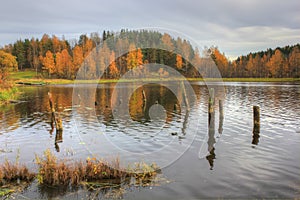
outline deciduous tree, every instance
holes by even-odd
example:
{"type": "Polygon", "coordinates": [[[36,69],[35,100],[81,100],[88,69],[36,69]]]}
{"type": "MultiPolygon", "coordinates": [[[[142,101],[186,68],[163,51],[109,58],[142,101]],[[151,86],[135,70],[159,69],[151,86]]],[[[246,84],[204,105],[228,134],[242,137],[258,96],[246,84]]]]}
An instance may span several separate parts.
{"type": "Polygon", "coordinates": [[[8,76],[9,72],[16,71],[18,66],[16,59],[17,58],[9,53],[3,52],[5,51],[0,50],[0,83],[2,83],[6,81],[8,76]]]}
{"type": "Polygon", "coordinates": [[[119,75],[119,71],[117,67],[116,66],[115,55],[114,51],[112,51],[110,57],[110,61],[109,74],[111,78],[117,78],[119,75]]]}
{"type": "Polygon", "coordinates": [[[48,73],[49,77],[56,72],[55,68],[55,64],[54,57],[51,51],[48,50],[46,53],[45,57],[41,57],[41,60],[43,68],[48,71],[48,73]]]}

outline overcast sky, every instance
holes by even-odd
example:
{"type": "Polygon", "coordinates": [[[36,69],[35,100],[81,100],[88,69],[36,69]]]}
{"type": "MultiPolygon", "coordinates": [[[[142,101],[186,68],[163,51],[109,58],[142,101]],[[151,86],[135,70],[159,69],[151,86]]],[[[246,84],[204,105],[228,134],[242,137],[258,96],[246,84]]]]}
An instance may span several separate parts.
{"type": "Polygon", "coordinates": [[[230,58],[253,51],[265,50],[279,46],[292,45],[300,42],[300,0],[208,0],[204,1],[198,0],[154,0],[150,1],[142,0],[108,0],[104,1],[96,0],[87,0],[83,1],[75,0],[11,0],[1,2],[0,11],[0,46],[16,41],[18,39],[31,38],[32,36],[40,38],[43,33],[54,34],[60,37],[63,35],[68,39],[76,38],[81,34],[89,33],[97,31],[101,33],[105,30],[119,31],[121,28],[138,29],[146,27],[159,27],[165,29],[169,29],[180,32],[188,36],[201,47],[215,45],[230,58]]]}

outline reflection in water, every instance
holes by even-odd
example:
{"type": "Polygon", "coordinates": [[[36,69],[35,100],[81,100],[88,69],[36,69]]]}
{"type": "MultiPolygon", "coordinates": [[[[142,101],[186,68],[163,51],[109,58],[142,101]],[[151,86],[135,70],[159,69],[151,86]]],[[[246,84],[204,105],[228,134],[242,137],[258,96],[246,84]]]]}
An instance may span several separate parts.
{"type": "Polygon", "coordinates": [[[56,131],[55,142],[55,148],[57,152],[60,152],[60,149],[58,143],[62,143],[63,142],[63,138],[62,134],[63,136],[63,131],[62,130],[58,130],[56,131]]]}
{"type": "Polygon", "coordinates": [[[223,130],[224,115],[223,105],[223,101],[221,100],[219,100],[219,124],[218,133],[221,134],[222,134],[223,130]]]}
{"type": "MultiPolygon", "coordinates": [[[[173,117],[174,117],[173,111],[174,109],[174,105],[178,105],[180,103],[179,102],[176,96],[167,88],[166,87],[155,84],[147,84],[137,89],[132,95],[129,102],[129,110],[131,118],[136,121],[144,123],[149,121],[151,118],[151,107],[154,105],[159,104],[165,109],[166,113],[166,122],[171,122],[173,117]]],[[[180,113],[179,109],[177,113],[180,113]]]]}
{"type": "Polygon", "coordinates": [[[209,155],[206,156],[207,161],[208,160],[210,167],[211,171],[213,169],[214,165],[214,159],[216,159],[215,149],[214,145],[216,142],[214,135],[215,137],[215,112],[209,114],[210,121],[208,129],[208,139],[207,143],[208,145],[208,149],[209,155]]]}
{"type": "MultiPolygon", "coordinates": [[[[181,113],[180,104],[175,94],[167,88],[163,86],[154,84],[146,84],[139,88],[134,91],[130,98],[129,103],[129,113],[132,120],[143,124],[150,121],[151,117],[151,107],[157,104],[161,105],[165,111],[166,115],[165,123],[171,122],[173,117],[181,113]]],[[[96,115],[98,116],[98,120],[106,125],[110,125],[114,126],[113,116],[113,112],[112,108],[114,108],[116,104],[120,104],[123,100],[117,97],[121,94],[116,94],[112,100],[112,94],[115,87],[103,87],[102,85],[98,85],[98,89],[95,97],[97,102],[96,109],[96,115]]]]}
{"type": "MultiPolygon", "coordinates": [[[[37,186],[40,193],[30,199],[123,199],[128,191],[132,191],[136,189],[140,190],[142,188],[151,188],[155,186],[159,186],[161,184],[165,184],[166,180],[162,175],[158,174],[158,175],[152,178],[145,178],[145,180],[141,181],[138,179],[132,178],[118,179],[114,179],[104,180],[100,182],[88,182],[79,187],[72,187],[72,189],[68,186],[58,186],[60,187],[55,186],[51,187],[42,185],[37,186]]],[[[28,195],[26,194],[31,192],[27,191],[24,191],[20,198],[28,195]]]]}
{"type": "MultiPolygon", "coordinates": [[[[207,161],[208,160],[210,167],[211,171],[213,169],[214,165],[214,159],[216,159],[215,149],[214,144],[216,143],[215,134],[215,112],[213,112],[209,117],[210,122],[208,126],[208,142],[207,140],[208,145],[208,149],[209,155],[206,156],[207,161]]],[[[223,107],[222,100],[220,100],[219,103],[219,124],[218,131],[219,135],[221,135],[223,131],[223,124],[224,120],[223,107]]]]}
{"type": "Polygon", "coordinates": [[[214,147],[210,150],[209,155],[206,156],[207,161],[208,160],[210,167],[211,171],[213,169],[214,165],[214,159],[216,159],[215,148],[214,147]]]}
{"type": "Polygon", "coordinates": [[[259,133],[257,133],[253,132],[253,135],[252,144],[257,145],[259,142],[259,136],[260,138],[259,133]]]}

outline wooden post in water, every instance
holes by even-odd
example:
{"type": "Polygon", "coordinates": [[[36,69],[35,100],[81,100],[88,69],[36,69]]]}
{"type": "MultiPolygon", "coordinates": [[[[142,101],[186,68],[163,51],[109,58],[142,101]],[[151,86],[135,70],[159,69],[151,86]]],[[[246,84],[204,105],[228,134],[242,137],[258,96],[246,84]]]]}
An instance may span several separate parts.
{"type": "Polygon", "coordinates": [[[214,122],[214,107],[215,103],[214,92],[214,88],[211,88],[209,92],[209,96],[208,109],[209,119],[208,117],[208,121],[210,126],[211,122],[214,122]]]}
{"type": "Polygon", "coordinates": [[[142,93],[143,101],[146,102],[146,95],[144,90],[142,90],[142,93]]]}
{"type": "Polygon", "coordinates": [[[253,106],[253,126],[254,124],[253,132],[255,133],[259,133],[260,131],[260,107],[258,106],[253,106]]]}
{"type": "Polygon", "coordinates": [[[55,117],[55,109],[53,103],[52,95],[49,91],[48,94],[49,102],[51,113],[51,125],[52,131],[54,129],[55,117]]]}
{"type": "Polygon", "coordinates": [[[253,144],[257,145],[259,141],[260,125],[260,107],[258,106],[253,106],[253,137],[252,144],[253,144]]]}
{"type": "Polygon", "coordinates": [[[142,106],[144,114],[145,114],[146,110],[147,99],[146,96],[144,89],[142,89],[142,92],[143,104],[142,106]]]}
{"type": "Polygon", "coordinates": [[[56,131],[61,131],[63,130],[62,121],[59,115],[56,115],[53,101],[52,95],[49,91],[48,93],[49,103],[51,111],[51,125],[52,129],[54,127],[54,123],[55,123],[56,131]]]}
{"type": "Polygon", "coordinates": [[[219,126],[218,130],[219,134],[222,134],[223,128],[224,115],[223,102],[222,100],[219,100],[219,126]]]}
{"type": "Polygon", "coordinates": [[[214,108],[215,104],[215,99],[214,90],[212,87],[209,92],[208,112],[209,119],[208,124],[208,139],[207,143],[208,145],[208,149],[209,155],[205,156],[208,161],[210,165],[210,169],[212,170],[214,165],[214,160],[216,157],[214,145],[216,142],[214,135],[215,135],[215,112],[214,108]]]}
{"type": "Polygon", "coordinates": [[[187,96],[186,90],[184,84],[184,83],[182,80],[180,86],[181,84],[181,86],[183,98],[187,108],[188,111],[189,109],[189,102],[187,96]]]}

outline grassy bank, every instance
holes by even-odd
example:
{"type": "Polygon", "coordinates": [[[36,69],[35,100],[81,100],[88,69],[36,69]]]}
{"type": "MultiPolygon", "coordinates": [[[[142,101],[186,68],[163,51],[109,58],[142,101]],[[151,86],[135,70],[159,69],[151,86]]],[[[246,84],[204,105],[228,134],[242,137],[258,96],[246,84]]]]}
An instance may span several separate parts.
{"type": "MultiPolygon", "coordinates": [[[[10,78],[16,83],[20,83],[36,85],[53,84],[72,84],[76,83],[97,84],[109,83],[124,82],[133,82],[140,81],[140,79],[111,79],[89,80],[79,80],[73,81],[75,80],[61,79],[46,79],[36,78],[36,72],[32,71],[24,71],[20,72],[15,72],[10,75],[10,78]]],[[[223,78],[222,81],[227,82],[293,82],[300,81],[300,78],[223,78]]],[[[165,78],[161,78],[157,77],[159,78],[144,79],[143,81],[147,82],[160,81],[174,81],[178,80],[199,81],[203,81],[203,78],[189,78],[179,79],[165,78]]],[[[220,79],[208,78],[204,80],[211,82],[216,81],[218,82],[222,80],[220,79]]]]}
{"type": "Polygon", "coordinates": [[[300,78],[223,78],[223,81],[226,82],[299,82],[300,80],[300,78]]]}

